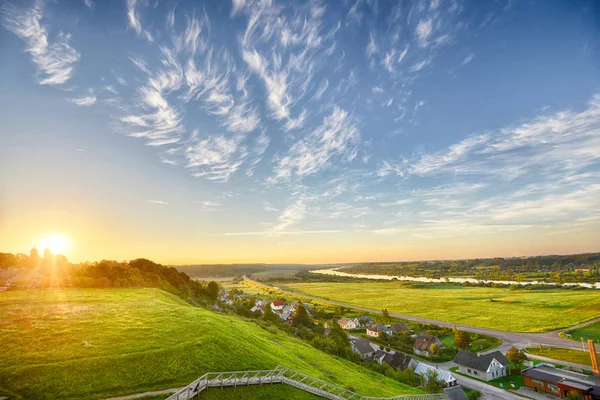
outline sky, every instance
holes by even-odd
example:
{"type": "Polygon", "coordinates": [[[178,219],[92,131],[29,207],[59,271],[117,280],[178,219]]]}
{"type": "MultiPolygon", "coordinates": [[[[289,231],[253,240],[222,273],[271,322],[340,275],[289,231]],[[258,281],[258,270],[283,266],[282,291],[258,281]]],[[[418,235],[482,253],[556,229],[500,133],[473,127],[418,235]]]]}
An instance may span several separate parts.
{"type": "Polygon", "coordinates": [[[146,257],[162,263],[328,263],[535,255],[600,251],[600,3],[593,1],[461,0],[389,1],[378,0],[310,1],[244,0],[224,1],[87,0],[8,0],[0,4],[0,252],[27,252],[47,235],[62,234],[71,240],[66,256],[73,261],[146,257]]]}

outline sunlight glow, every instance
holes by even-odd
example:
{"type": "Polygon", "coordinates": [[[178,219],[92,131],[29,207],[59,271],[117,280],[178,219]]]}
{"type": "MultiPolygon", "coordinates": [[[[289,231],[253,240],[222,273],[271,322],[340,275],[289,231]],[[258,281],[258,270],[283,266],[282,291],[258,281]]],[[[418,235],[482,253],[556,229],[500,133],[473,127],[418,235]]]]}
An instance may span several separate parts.
{"type": "Polygon", "coordinates": [[[61,234],[51,234],[46,236],[39,240],[39,247],[41,251],[48,249],[55,255],[58,254],[63,254],[70,248],[71,244],[70,240],[65,236],[61,234]]]}

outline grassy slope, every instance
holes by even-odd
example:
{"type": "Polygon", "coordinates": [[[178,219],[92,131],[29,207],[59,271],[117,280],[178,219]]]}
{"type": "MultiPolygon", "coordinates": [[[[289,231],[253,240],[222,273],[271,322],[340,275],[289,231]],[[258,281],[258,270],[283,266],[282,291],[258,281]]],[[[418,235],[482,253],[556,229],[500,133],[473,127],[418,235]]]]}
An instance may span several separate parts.
{"type": "Polygon", "coordinates": [[[591,366],[591,359],[589,353],[578,350],[571,349],[555,348],[544,348],[541,353],[538,347],[531,347],[526,349],[526,351],[532,354],[558,360],[580,364],[584,365],[591,366]]]}
{"type": "Polygon", "coordinates": [[[450,285],[422,285],[410,288],[393,282],[367,283],[299,283],[278,285],[302,293],[376,309],[386,308],[392,312],[401,313],[450,322],[517,332],[541,332],[577,324],[600,314],[600,297],[596,291],[568,291],[559,289],[537,290],[513,290],[501,288],[485,288],[450,285]]]}
{"type": "Polygon", "coordinates": [[[566,332],[570,334],[572,340],[580,341],[580,338],[584,338],[585,341],[591,339],[595,341],[597,349],[600,348],[600,345],[598,345],[598,340],[600,340],[600,323],[594,323],[572,331],[566,332]]]}
{"type": "Polygon", "coordinates": [[[419,391],[373,373],[344,360],[334,358],[282,333],[274,335],[249,322],[190,306],[176,297],[155,289],[76,289],[59,291],[28,291],[0,293],[0,341],[3,345],[0,354],[0,387],[27,398],[64,398],[93,399],[174,387],[185,385],[208,371],[226,371],[256,369],[273,369],[278,363],[344,386],[354,386],[360,394],[388,396],[419,391]]]}
{"type": "MultiPolygon", "coordinates": [[[[273,385],[253,386],[233,388],[213,388],[203,391],[199,397],[201,400],[233,400],[242,399],[265,400],[277,399],[296,400],[318,400],[322,398],[287,385],[273,385]]],[[[144,397],[139,400],[163,400],[170,396],[168,395],[144,397]]]]}

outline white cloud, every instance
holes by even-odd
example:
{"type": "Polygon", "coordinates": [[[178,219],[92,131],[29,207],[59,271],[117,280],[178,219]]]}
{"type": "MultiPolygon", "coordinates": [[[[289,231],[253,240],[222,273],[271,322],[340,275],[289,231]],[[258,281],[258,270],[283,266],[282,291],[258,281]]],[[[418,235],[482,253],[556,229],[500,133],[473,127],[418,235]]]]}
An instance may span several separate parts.
{"type": "Polygon", "coordinates": [[[60,32],[51,39],[46,29],[40,22],[43,17],[43,1],[37,0],[31,9],[20,9],[7,4],[1,8],[5,27],[25,41],[27,45],[27,51],[36,65],[39,75],[39,83],[45,85],[60,85],[65,83],[71,78],[74,71],[74,65],[80,58],[79,53],[69,45],[71,34],[60,32]]]}
{"type": "Polygon", "coordinates": [[[153,38],[151,34],[146,30],[142,26],[139,14],[139,6],[145,5],[145,1],[133,0],[127,0],[127,12],[128,24],[136,33],[138,37],[145,37],[148,41],[152,42],[153,38]]]}
{"type": "Polygon", "coordinates": [[[146,200],[150,203],[160,205],[167,205],[168,203],[168,202],[160,200],[146,200]]]}
{"type": "Polygon", "coordinates": [[[223,136],[210,136],[209,138],[197,141],[195,144],[188,146],[185,150],[185,156],[187,160],[187,167],[193,171],[193,176],[200,177],[221,182],[225,182],[229,180],[232,174],[236,172],[241,165],[243,161],[234,157],[239,150],[237,141],[223,136]]]}
{"type": "Polygon", "coordinates": [[[350,161],[355,158],[360,138],[358,127],[348,112],[336,106],[330,115],[324,118],[322,124],[312,131],[308,136],[292,145],[287,155],[277,161],[275,181],[288,179],[294,175],[300,176],[311,175],[321,170],[334,161],[350,161]]]}
{"type": "Polygon", "coordinates": [[[94,1],[92,0],[83,0],[84,4],[90,9],[93,9],[94,7],[94,1]]]}
{"type": "Polygon", "coordinates": [[[425,20],[420,20],[416,27],[415,33],[419,41],[422,46],[426,45],[427,42],[431,35],[433,31],[433,20],[430,18],[425,20]]]}
{"type": "Polygon", "coordinates": [[[77,105],[82,106],[87,106],[87,107],[91,106],[96,103],[96,97],[92,95],[93,96],[88,96],[79,98],[75,98],[69,99],[69,101],[77,105]]]}
{"type": "Polygon", "coordinates": [[[430,59],[427,59],[423,60],[414,64],[411,68],[411,72],[418,72],[422,70],[430,64],[432,60],[430,59]]]}
{"type": "Polygon", "coordinates": [[[474,54],[472,53],[466,57],[465,58],[461,63],[462,67],[463,66],[471,62],[474,57],[474,54]]]}

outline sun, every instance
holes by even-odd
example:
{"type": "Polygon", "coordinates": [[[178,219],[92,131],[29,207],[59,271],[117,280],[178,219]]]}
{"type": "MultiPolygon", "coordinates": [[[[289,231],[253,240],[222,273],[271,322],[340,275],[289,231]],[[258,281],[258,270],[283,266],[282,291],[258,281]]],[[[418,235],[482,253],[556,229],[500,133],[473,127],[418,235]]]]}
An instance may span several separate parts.
{"type": "Polygon", "coordinates": [[[64,254],[69,248],[71,244],[70,240],[64,235],[60,234],[51,234],[44,237],[39,240],[39,246],[41,251],[48,249],[54,254],[64,254]]]}

